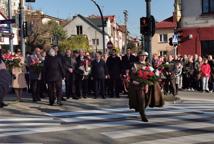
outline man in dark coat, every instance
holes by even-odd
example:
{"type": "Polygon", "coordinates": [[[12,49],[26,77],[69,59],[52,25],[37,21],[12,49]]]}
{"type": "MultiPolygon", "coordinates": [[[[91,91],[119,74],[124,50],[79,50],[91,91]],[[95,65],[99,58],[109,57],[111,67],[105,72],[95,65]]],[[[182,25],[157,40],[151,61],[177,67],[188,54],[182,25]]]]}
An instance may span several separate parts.
{"type": "Polygon", "coordinates": [[[85,67],[86,69],[86,61],[88,61],[83,50],[81,50],[79,51],[79,55],[76,59],[75,75],[75,78],[76,92],[78,98],[84,97],[85,99],[87,96],[88,91],[88,87],[87,80],[84,79],[84,72],[86,71],[85,67]]]}
{"type": "Polygon", "coordinates": [[[124,74],[126,70],[130,70],[132,66],[137,60],[137,58],[132,54],[131,49],[127,49],[127,54],[122,57],[122,69],[124,74]]]}
{"type": "Polygon", "coordinates": [[[61,59],[56,55],[56,51],[55,50],[51,48],[48,53],[48,55],[46,59],[45,58],[44,67],[44,76],[48,85],[48,86],[49,104],[52,105],[54,104],[55,98],[55,93],[56,91],[57,103],[58,105],[62,105],[61,101],[62,99],[62,79],[64,78],[65,74],[61,59]]]}
{"type": "Polygon", "coordinates": [[[36,66],[35,65],[35,64],[40,63],[42,63],[42,59],[41,52],[40,48],[35,48],[34,52],[29,58],[28,56],[28,60],[29,74],[30,84],[32,95],[33,102],[36,102],[41,100],[40,98],[41,90],[40,92],[41,88],[41,71],[42,73],[41,69],[36,66]]]}
{"type": "Polygon", "coordinates": [[[121,76],[120,78],[122,71],[122,62],[120,58],[121,57],[118,57],[116,53],[116,49],[114,49],[113,48],[112,53],[108,58],[106,63],[107,65],[108,71],[110,78],[110,85],[111,97],[115,97],[115,96],[119,98],[120,87],[121,81],[121,76]]]}
{"type": "Polygon", "coordinates": [[[74,69],[75,65],[74,67],[74,62],[72,57],[72,53],[70,49],[67,49],[64,57],[64,65],[66,74],[65,77],[66,96],[69,100],[70,97],[73,97],[73,87],[74,69]]]}
{"type": "Polygon", "coordinates": [[[96,55],[96,59],[92,61],[92,63],[91,74],[95,84],[95,97],[93,98],[97,98],[99,95],[100,93],[102,96],[102,98],[105,98],[105,78],[106,78],[108,73],[107,71],[107,67],[105,61],[101,59],[101,52],[97,52],[96,55]]]}
{"type": "Polygon", "coordinates": [[[1,45],[0,47],[0,108],[4,108],[3,107],[8,105],[4,103],[3,100],[6,95],[7,95],[9,88],[10,85],[12,80],[11,81],[11,76],[7,70],[6,71],[6,67],[3,61],[2,56],[1,49],[1,45]]]}

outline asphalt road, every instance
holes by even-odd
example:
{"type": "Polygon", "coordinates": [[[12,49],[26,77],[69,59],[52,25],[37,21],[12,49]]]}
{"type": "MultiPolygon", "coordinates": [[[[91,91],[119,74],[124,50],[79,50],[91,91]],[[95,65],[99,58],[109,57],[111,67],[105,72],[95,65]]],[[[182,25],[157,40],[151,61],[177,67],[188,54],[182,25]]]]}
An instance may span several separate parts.
{"type": "Polygon", "coordinates": [[[0,143],[21,143],[64,144],[148,144],[176,144],[180,143],[193,144],[214,144],[214,135],[214,95],[213,93],[179,92],[180,101],[176,103],[167,102],[163,108],[148,108],[146,113],[147,113],[149,119],[148,123],[141,122],[138,113],[128,109],[128,100],[126,96],[120,98],[102,99],[92,99],[92,98],[77,100],[68,99],[62,107],[58,106],[48,106],[47,100],[44,100],[36,104],[31,102],[31,98],[27,97],[20,103],[15,103],[11,97],[7,98],[8,100],[9,106],[0,110],[0,143]]]}

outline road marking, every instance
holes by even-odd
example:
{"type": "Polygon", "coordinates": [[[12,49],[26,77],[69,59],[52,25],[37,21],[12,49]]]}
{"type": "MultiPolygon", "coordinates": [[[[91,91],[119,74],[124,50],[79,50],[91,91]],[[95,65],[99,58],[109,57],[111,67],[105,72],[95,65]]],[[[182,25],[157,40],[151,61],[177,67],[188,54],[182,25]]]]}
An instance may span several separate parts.
{"type": "Polygon", "coordinates": [[[214,136],[213,138],[214,133],[207,133],[209,134],[205,134],[191,135],[178,137],[174,137],[165,139],[161,139],[149,141],[146,141],[134,143],[131,144],[166,144],[164,143],[180,144],[184,143],[185,144],[197,144],[201,143],[212,142],[214,141],[214,136]]]}
{"type": "Polygon", "coordinates": [[[200,122],[195,122],[184,124],[171,125],[167,125],[159,127],[151,128],[135,129],[125,130],[127,131],[122,130],[109,132],[105,132],[101,133],[111,138],[116,139],[129,137],[136,136],[145,135],[149,135],[159,133],[172,132],[184,130],[193,129],[197,129],[210,127],[214,127],[213,123],[214,121],[210,121],[210,123],[200,122]]]}

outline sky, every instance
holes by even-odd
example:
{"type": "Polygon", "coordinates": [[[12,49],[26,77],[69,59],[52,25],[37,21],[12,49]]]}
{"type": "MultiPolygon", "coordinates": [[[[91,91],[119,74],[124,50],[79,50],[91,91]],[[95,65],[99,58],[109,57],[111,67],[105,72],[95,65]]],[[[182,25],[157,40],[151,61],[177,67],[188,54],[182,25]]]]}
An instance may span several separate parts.
{"type": "MultiPolygon", "coordinates": [[[[140,34],[140,26],[139,21],[141,16],[146,16],[146,5],[145,0],[96,0],[96,1],[102,9],[103,15],[115,15],[116,17],[117,23],[122,24],[124,24],[124,18],[123,11],[126,10],[128,11],[128,29],[130,32],[132,36],[139,36],[140,34]]],[[[91,0],[36,0],[36,2],[34,3],[29,4],[35,9],[41,10],[47,14],[55,17],[62,18],[64,19],[73,17],[75,15],[80,14],[84,16],[97,15],[99,15],[99,12],[97,8],[91,0]]],[[[172,16],[174,0],[150,0],[152,1],[151,6],[152,15],[155,17],[156,21],[160,21],[172,16]]]]}

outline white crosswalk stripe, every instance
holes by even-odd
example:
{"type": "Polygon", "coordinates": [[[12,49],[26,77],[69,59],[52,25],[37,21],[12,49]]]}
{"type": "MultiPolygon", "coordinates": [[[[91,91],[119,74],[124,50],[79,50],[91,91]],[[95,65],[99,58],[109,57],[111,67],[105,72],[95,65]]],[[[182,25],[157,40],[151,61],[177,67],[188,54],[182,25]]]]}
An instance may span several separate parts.
{"type": "Polygon", "coordinates": [[[0,137],[10,136],[15,135],[21,135],[22,133],[27,134],[31,134],[29,133],[35,132],[39,130],[46,128],[56,127],[61,125],[61,123],[53,118],[49,117],[25,117],[27,118],[21,117],[2,117],[4,118],[0,118],[0,137]]]}
{"type": "Polygon", "coordinates": [[[181,142],[191,144],[197,144],[200,142],[214,142],[214,137],[212,136],[214,132],[214,104],[207,102],[196,102],[192,101],[187,103],[177,104],[169,104],[162,108],[151,108],[147,109],[147,114],[149,119],[148,123],[141,122],[140,119],[139,113],[130,110],[126,107],[112,108],[104,108],[93,110],[85,110],[72,112],[70,111],[62,111],[49,113],[44,117],[12,118],[0,118],[0,137],[29,134],[48,132],[67,131],[67,130],[82,129],[93,130],[112,139],[124,144],[158,144],[163,143],[168,144],[181,142]]]}
{"type": "Polygon", "coordinates": [[[124,107],[120,108],[110,109],[86,110],[75,112],[65,112],[49,113],[48,115],[52,117],[56,117],[61,120],[67,124],[76,125],[83,129],[93,130],[111,138],[119,141],[125,144],[132,143],[141,144],[150,144],[171,143],[175,140],[178,144],[178,139],[186,139],[188,144],[195,144],[199,142],[207,142],[214,141],[213,137],[204,140],[200,139],[200,135],[203,138],[210,136],[214,133],[214,104],[206,102],[197,103],[191,102],[192,103],[174,104],[167,105],[163,108],[149,108],[147,112],[149,119],[149,123],[144,123],[140,121],[139,114],[124,107]],[[139,140],[139,137],[145,136],[160,135],[164,135],[165,133],[176,134],[177,132],[177,135],[173,137],[161,138],[150,140],[143,139],[139,140]]]}

